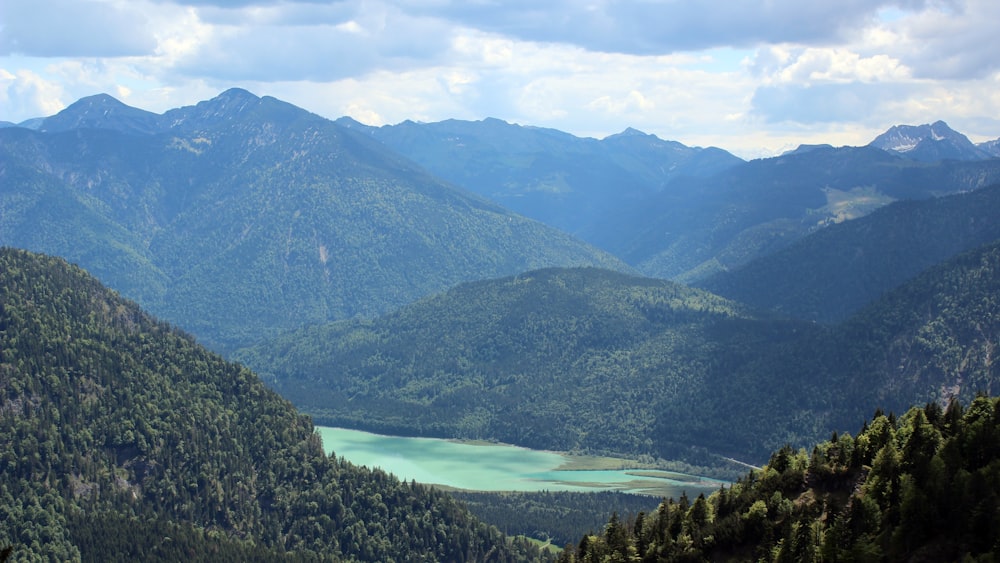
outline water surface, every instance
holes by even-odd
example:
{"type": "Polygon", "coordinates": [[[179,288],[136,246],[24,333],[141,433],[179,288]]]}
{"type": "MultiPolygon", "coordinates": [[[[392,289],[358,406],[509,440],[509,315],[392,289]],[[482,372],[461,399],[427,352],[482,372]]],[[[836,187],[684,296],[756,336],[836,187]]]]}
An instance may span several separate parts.
{"type": "Polygon", "coordinates": [[[317,427],[327,452],[333,452],[355,464],[382,469],[404,480],[477,491],[589,491],[612,490],[675,497],[686,491],[689,496],[718,489],[722,482],[678,473],[638,469],[624,470],[560,470],[573,456],[500,444],[476,444],[440,439],[387,436],[339,428],[317,427]]]}

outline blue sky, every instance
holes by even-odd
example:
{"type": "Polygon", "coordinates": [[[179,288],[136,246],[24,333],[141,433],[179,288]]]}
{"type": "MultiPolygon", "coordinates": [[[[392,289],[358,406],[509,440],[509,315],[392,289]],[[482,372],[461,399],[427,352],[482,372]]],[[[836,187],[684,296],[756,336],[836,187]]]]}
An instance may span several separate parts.
{"type": "Polygon", "coordinates": [[[718,146],[745,157],[773,155],[803,143],[865,144],[893,124],[926,124],[941,119],[976,141],[1000,138],[1000,3],[993,0],[848,0],[803,2],[799,0],[736,0],[708,2],[677,0],[560,0],[556,1],[428,0],[3,0],[0,4],[0,120],[13,121],[53,114],[82,96],[106,92],[128,104],[158,113],[213,97],[226,88],[238,86],[260,95],[271,95],[332,119],[346,114],[369,125],[493,117],[516,123],[556,128],[581,136],[603,137],[632,127],[689,145],[718,146]]]}

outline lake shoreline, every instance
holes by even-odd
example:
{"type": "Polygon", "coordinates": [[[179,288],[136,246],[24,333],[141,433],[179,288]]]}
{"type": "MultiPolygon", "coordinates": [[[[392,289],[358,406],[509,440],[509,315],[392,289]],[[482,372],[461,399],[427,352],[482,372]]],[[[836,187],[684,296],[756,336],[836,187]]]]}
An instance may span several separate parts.
{"type": "Polygon", "coordinates": [[[489,492],[510,491],[577,491],[590,492],[608,490],[662,497],[677,496],[682,492],[697,493],[715,490],[727,482],[705,477],[681,473],[655,464],[620,458],[538,450],[490,441],[392,436],[345,428],[317,426],[327,452],[334,451],[338,456],[358,465],[377,467],[404,480],[411,480],[448,490],[489,492]]]}

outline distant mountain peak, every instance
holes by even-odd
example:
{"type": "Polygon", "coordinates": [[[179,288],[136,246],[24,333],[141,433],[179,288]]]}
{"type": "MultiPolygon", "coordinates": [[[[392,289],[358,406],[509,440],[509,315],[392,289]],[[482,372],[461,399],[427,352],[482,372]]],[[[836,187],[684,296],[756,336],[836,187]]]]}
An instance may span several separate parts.
{"type": "Polygon", "coordinates": [[[990,157],[987,153],[977,147],[964,135],[955,131],[942,119],[932,123],[915,126],[909,125],[895,125],[874,139],[869,146],[888,151],[914,160],[933,161],[946,159],[961,160],[978,160],[990,157]]]}
{"type": "Polygon", "coordinates": [[[246,90],[239,88],[231,88],[208,100],[199,102],[194,106],[187,106],[168,111],[163,116],[164,126],[169,129],[178,128],[184,129],[199,128],[210,126],[220,122],[230,120],[260,106],[266,100],[257,96],[246,90]]]}
{"type": "Polygon", "coordinates": [[[605,138],[607,139],[625,137],[640,137],[654,136],[632,127],[628,127],[620,133],[611,135],[605,138]]]}
{"type": "Polygon", "coordinates": [[[873,140],[871,145],[884,150],[889,150],[902,153],[914,150],[920,142],[926,139],[937,140],[943,140],[949,132],[957,135],[944,121],[939,120],[931,124],[924,124],[916,126],[910,125],[894,125],[873,140]]]}
{"type": "Polygon", "coordinates": [[[217,115],[225,114],[236,115],[261,102],[261,98],[245,90],[238,88],[232,88],[221,93],[216,97],[209,100],[198,103],[195,107],[201,110],[199,113],[209,113],[217,115]]]}
{"type": "MultiPolygon", "coordinates": [[[[509,122],[505,120],[493,117],[486,117],[480,121],[482,125],[490,130],[497,131],[509,131],[522,129],[522,126],[518,124],[509,122]]],[[[458,120],[453,120],[454,124],[458,122],[458,120]]]]}
{"type": "Polygon", "coordinates": [[[86,128],[99,129],[111,129],[135,133],[148,133],[156,130],[157,115],[125,104],[108,94],[102,93],[82,98],[53,116],[45,118],[38,129],[44,132],[52,132],[86,128]]]}
{"type": "Polygon", "coordinates": [[[85,97],[84,97],[73,103],[66,109],[77,108],[112,107],[128,107],[128,106],[112,96],[105,93],[101,93],[85,97]]]}
{"type": "Polygon", "coordinates": [[[365,133],[371,135],[377,127],[370,126],[362,123],[351,117],[347,116],[343,116],[334,121],[337,125],[347,129],[349,129],[365,133]]]}
{"type": "Polygon", "coordinates": [[[213,99],[216,100],[240,100],[255,101],[260,99],[258,96],[242,88],[235,87],[226,90],[222,92],[213,99]]]}

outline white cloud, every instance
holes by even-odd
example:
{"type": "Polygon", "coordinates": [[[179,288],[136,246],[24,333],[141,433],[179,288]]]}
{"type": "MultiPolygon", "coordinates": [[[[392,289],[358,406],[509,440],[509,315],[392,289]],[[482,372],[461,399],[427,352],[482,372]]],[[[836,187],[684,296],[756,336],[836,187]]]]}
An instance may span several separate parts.
{"type": "Polygon", "coordinates": [[[11,110],[5,115],[0,112],[0,119],[17,123],[34,116],[51,115],[65,108],[64,93],[60,84],[46,79],[32,71],[23,69],[12,71],[0,69],[0,105],[11,110]]]}
{"type": "Polygon", "coordinates": [[[449,2],[399,2],[412,11],[453,21],[465,26],[530,41],[574,44],[588,50],[645,55],[697,50],[721,46],[750,46],[761,43],[793,42],[807,44],[819,44],[842,38],[875,18],[884,6],[895,6],[908,10],[921,6],[924,2],[900,2],[888,0],[850,0],[807,2],[788,0],[713,2],[654,2],[640,0],[584,3],[573,0],[562,0],[542,3],[525,1],[495,2],[467,2],[457,0],[449,2]]]}
{"type": "Polygon", "coordinates": [[[992,0],[965,0],[931,3],[923,10],[906,14],[869,30],[861,46],[883,52],[899,60],[912,69],[915,77],[936,79],[975,79],[984,77],[1000,70],[1000,60],[997,56],[997,29],[1000,29],[1000,4],[992,0]]]}
{"type": "Polygon", "coordinates": [[[817,83],[881,82],[906,80],[910,78],[910,71],[897,60],[882,54],[866,57],[844,49],[818,48],[808,48],[787,59],[788,64],[774,76],[774,81],[784,83],[812,84],[817,83]]]}
{"type": "Polygon", "coordinates": [[[455,0],[130,0],[7,0],[0,3],[0,118],[15,121],[49,113],[82,96],[107,91],[138,107],[158,112],[206,99],[233,85],[272,95],[331,118],[350,115],[370,124],[493,117],[520,123],[558,128],[575,134],[600,137],[630,126],[689,144],[721,146],[747,156],[804,142],[863,144],[891,124],[945,121],[966,133],[996,138],[1000,79],[1000,4],[992,0],[820,0],[737,0],[720,4],[640,0],[466,2],[455,0]]]}
{"type": "Polygon", "coordinates": [[[113,57],[150,53],[157,45],[152,37],[152,23],[139,3],[92,0],[4,0],[2,9],[2,25],[0,29],[0,55],[113,57]]]}
{"type": "Polygon", "coordinates": [[[636,90],[631,90],[623,97],[617,99],[607,95],[602,96],[590,102],[587,107],[595,110],[613,114],[621,114],[631,111],[644,111],[653,109],[656,105],[640,92],[636,90]]]}

